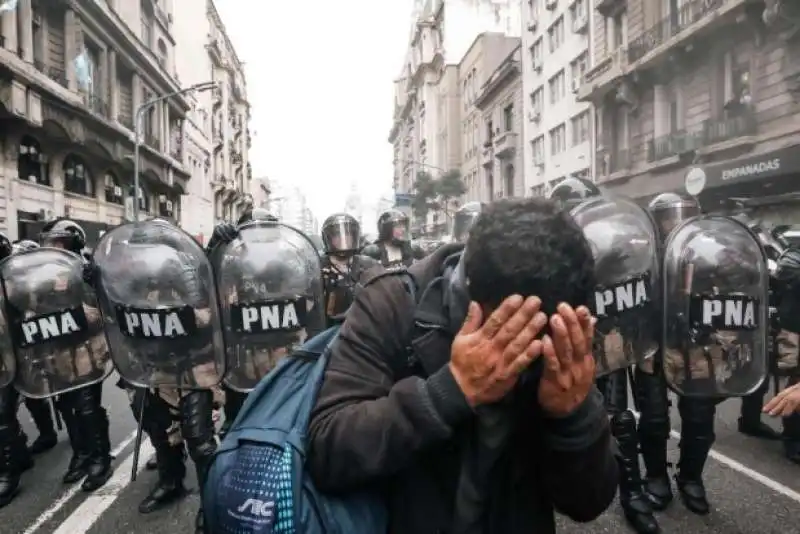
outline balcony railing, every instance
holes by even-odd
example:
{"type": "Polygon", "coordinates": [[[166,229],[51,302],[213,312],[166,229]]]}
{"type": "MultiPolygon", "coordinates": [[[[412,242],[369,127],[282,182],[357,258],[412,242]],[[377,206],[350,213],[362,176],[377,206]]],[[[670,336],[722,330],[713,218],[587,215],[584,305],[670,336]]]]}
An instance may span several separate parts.
{"type": "Polygon", "coordinates": [[[647,162],[652,163],[683,154],[694,151],[702,146],[702,135],[698,133],[691,133],[684,130],[680,130],[675,132],[652,139],[647,142],[647,162]]]}
{"type": "Polygon", "coordinates": [[[663,44],[668,40],[722,6],[726,0],[690,0],[679,9],[663,18],[653,26],[628,44],[628,61],[631,63],[644,57],[647,53],[663,44]]]}
{"type": "Polygon", "coordinates": [[[107,103],[103,100],[100,96],[91,94],[84,94],[83,98],[86,106],[89,110],[95,113],[104,117],[107,117],[109,112],[107,103]]]}
{"type": "Polygon", "coordinates": [[[68,87],[68,80],[67,82],[66,72],[62,69],[55,67],[49,67],[47,71],[48,77],[55,81],[64,87],[68,87]]]}
{"type": "Polygon", "coordinates": [[[145,132],[144,137],[144,143],[156,151],[160,151],[160,141],[158,137],[154,133],[150,132],[145,132]]]}
{"type": "Polygon", "coordinates": [[[128,114],[124,113],[120,113],[117,118],[117,121],[122,125],[132,131],[134,130],[134,122],[132,116],[128,114]]]}
{"type": "Polygon", "coordinates": [[[603,149],[598,150],[597,159],[597,166],[600,175],[607,176],[630,168],[632,163],[631,151],[625,148],[613,150],[603,149]]]}
{"type": "Polygon", "coordinates": [[[754,135],[757,133],[757,123],[755,115],[751,109],[746,110],[738,113],[728,113],[724,116],[706,120],[703,124],[702,129],[702,141],[704,146],[714,145],[742,137],[754,135]]]}

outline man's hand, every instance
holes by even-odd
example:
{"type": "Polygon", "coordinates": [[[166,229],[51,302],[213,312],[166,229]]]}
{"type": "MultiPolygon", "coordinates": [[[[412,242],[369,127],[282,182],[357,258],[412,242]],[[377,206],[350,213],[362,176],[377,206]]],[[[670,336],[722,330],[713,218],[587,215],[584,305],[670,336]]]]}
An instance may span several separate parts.
{"type": "Polygon", "coordinates": [[[550,326],[553,337],[544,336],[542,351],[545,361],[544,370],[539,384],[538,395],[539,404],[546,415],[552,417],[563,417],[568,415],[584,402],[594,382],[595,376],[595,362],[591,351],[595,320],[586,307],[582,306],[576,311],[565,302],[558,306],[557,313],[550,317],[550,326]]]}
{"type": "Polygon", "coordinates": [[[547,316],[540,311],[541,301],[536,297],[523,298],[517,294],[505,299],[484,323],[481,307],[475,302],[470,303],[468,314],[462,327],[452,343],[450,368],[455,379],[472,408],[501,400],[514,386],[520,375],[542,352],[542,341],[535,339],[547,322],[547,316]]]}
{"type": "Polygon", "coordinates": [[[237,228],[233,225],[229,223],[221,223],[216,225],[214,229],[212,234],[212,238],[222,243],[229,243],[237,237],[238,233],[237,228]]]}
{"type": "Polygon", "coordinates": [[[777,416],[787,417],[795,413],[800,413],[800,382],[783,390],[770,400],[763,408],[763,412],[773,417],[779,417],[777,416]]]}

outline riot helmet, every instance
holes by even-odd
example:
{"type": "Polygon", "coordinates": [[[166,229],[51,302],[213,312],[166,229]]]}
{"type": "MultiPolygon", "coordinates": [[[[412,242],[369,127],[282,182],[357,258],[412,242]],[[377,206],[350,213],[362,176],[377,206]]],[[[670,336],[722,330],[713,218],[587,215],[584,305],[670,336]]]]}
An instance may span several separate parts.
{"type": "Polygon", "coordinates": [[[701,214],[701,208],[697,200],[692,196],[675,193],[662,193],[651,200],[648,206],[648,210],[653,218],[659,233],[660,239],[663,245],[673,229],[686,220],[701,214]]]}
{"type": "Polygon", "coordinates": [[[360,223],[351,215],[344,213],[338,213],[330,216],[323,222],[321,236],[324,246],[325,253],[333,255],[346,255],[355,253],[360,249],[361,233],[360,223]]]}
{"type": "Polygon", "coordinates": [[[262,221],[267,222],[278,222],[278,218],[270,213],[269,211],[263,208],[255,208],[244,212],[243,212],[237,221],[236,225],[237,227],[250,222],[262,221]]]}
{"type": "Polygon", "coordinates": [[[392,209],[385,212],[379,217],[377,226],[379,235],[378,238],[381,242],[389,242],[397,246],[400,246],[410,241],[410,224],[409,217],[401,211],[396,209],[392,209]]]}
{"type": "Polygon", "coordinates": [[[470,202],[461,207],[454,215],[453,232],[453,238],[455,242],[466,243],[470,228],[478,218],[483,209],[483,204],[479,202],[470,202]]]}
{"type": "Polygon", "coordinates": [[[39,237],[40,245],[44,247],[60,248],[77,253],[86,246],[86,234],[84,230],[80,225],[73,221],[68,219],[58,219],[45,224],[39,237]]]}
{"type": "MultiPolygon", "coordinates": [[[[30,240],[21,240],[13,245],[13,253],[21,253],[31,251],[39,248],[39,244],[34,241],[30,240]]],[[[0,244],[2,241],[2,237],[0,237],[0,244]]]]}
{"type": "Polygon", "coordinates": [[[568,177],[555,186],[546,197],[560,205],[565,209],[570,209],[585,200],[594,197],[601,196],[600,190],[590,181],[586,179],[574,177],[568,177]]]}
{"type": "Polygon", "coordinates": [[[11,243],[11,242],[5,234],[0,233],[0,260],[4,259],[9,256],[15,251],[11,243]]]}

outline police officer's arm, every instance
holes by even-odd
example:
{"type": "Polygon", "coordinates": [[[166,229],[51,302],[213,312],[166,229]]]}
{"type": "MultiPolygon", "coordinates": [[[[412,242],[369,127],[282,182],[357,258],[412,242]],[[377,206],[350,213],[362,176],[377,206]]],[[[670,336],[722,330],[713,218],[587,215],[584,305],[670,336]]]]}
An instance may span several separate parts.
{"type": "Polygon", "coordinates": [[[473,414],[447,366],[426,379],[411,377],[396,380],[396,374],[406,361],[406,337],[411,328],[413,309],[411,298],[397,276],[387,276],[370,284],[360,291],[349,311],[338,340],[333,346],[323,384],[311,417],[309,432],[309,468],[320,490],[344,490],[382,479],[406,468],[414,462],[419,453],[449,438],[455,425],[473,414]]]}

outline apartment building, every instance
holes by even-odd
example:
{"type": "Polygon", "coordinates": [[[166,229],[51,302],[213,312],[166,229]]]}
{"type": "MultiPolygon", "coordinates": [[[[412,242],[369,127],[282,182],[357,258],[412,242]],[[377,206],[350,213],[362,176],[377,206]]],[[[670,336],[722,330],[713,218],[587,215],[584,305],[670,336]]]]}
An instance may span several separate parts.
{"type": "Polygon", "coordinates": [[[409,202],[416,174],[422,170],[434,174],[461,167],[463,132],[456,135],[452,127],[459,128],[461,124],[459,94],[462,88],[455,83],[459,75],[458,66],[477,36],[484,32],[496,32],[519,36],[521,24],[519,2],[515,0],[416,0],[408,49],[401,74],[395,82],[394,118],[388,141],[394,145],[394,187],[399,199],[409,202]]]}
{"type": "Polygon", "coordinates": [[[206,48],[211,59],[210,79],[218,83],[218,89],[212,93],[211,119],[212,158],[214,201],[214,214],[217,219],[236,220],[241,213],[253,205],[251,190],[252,170],[249,155],[252,139],[249,126],[250,112],[244,68],[226,32],[224,24],[212,0],[207,0],[206,7],[210,25],[207,37],[206,48]]]}
{"type": "Polygon", "coordinates": [[[730,198],[750,198],[758,214],[774,222],[798,222],[797,204],[787,201],[787,193],[797,193],[800,173],[800,9],[794,0],[771,0],[763,3],[744,0],[674,2],[663,0],[642,3],[623,0],[597,0],[592,14],[594,30],[592,62],[579,91],[579,99],[595,103],[597,126],[597,176],[603,188],[645,201],[664,191],[681,191],[697,196],[707,210],[730,209],[730,198]]]}
{"type": "Polygon", "coordinates": [[[590,3],[597,0],[527,0],[523,13],[523,85],[525,93],[524,102],[524,172],[526,193],[538,196],[545,195],[549,189],[568,176],[591,177],[593,173],[591,107],[590,103],[578,102],[575,98],[583,76],[589,65],[591,34],[589,20],[590,3]]]}
{"type": "Polygon", "coordinates": [[[459,80],[462,95],[461,104],[462,158],[461,173],[467,190],[466,201],[490,201],[496,198],[516,194],[515,180],[516,168],[514,160],[517,152],[520,122],[516,119],[521,113],[521,103],[515,102],[514,77],[519,81],[518,67],[515,63],[514,55],[520,47],[520,38],[507,36],[501,33],[483,33],[477,37],[459,64],[459,80]],[[493,105],[501,103],[502,107],[498,117],[493,105]],[[509,171],[512,175],[509,182],[501,181],[509,171]]]}
{"type": "Polygon", "coordinates": [[[271,184],[272,194],[269,201],[269,209],[274,214],[285,224],[295,227],[308,235],[317,235],[319,231],[319,222],[314,215],[308,203],[307,198],[301,189],[283,181],[276,181],[271,184]]]}
{"type": "MultiPolygon", "coordinates": [[[[20,0],[15,11],[4,12],[0,24],[0,68],[5,72],[0,81],[0,113],[5,149],[0,154],[0,229],[12,238],[36,238],[44,221],[55,216],[68,216],[85,226],[90,247],[107,228],[131,216],[133,209],[133,123],[136,110],[155,95],[170,94],[180,89],[175,73],[171,7],[160,1],[124,2],[120,0],[101,2],[76,2],[20,0]]],[[[181,220],[181,198],[192,175],[184,163],[183,123],[189,104],[185,97],[175,96],[149,108],[143,115],[140,162],[141,187],[136,196],[144,213],[181,220]]]]}

